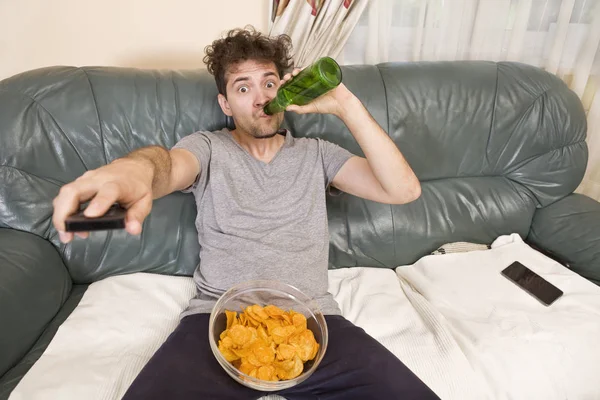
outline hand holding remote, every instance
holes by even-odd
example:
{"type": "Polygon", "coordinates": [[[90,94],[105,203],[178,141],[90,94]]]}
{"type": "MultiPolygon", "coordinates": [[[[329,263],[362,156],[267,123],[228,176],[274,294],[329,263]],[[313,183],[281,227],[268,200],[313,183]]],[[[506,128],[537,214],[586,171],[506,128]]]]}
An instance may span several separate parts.
{"type": "Polygon", "coordinates": [[[125,228],[126,209],[115,203],[104,215],[97,217],[86,217],[83,210],[75,214],[68,216],[65,221],[66,232],[83,232],[104,230],[123,229],[125,228]]]}
{"type": "Polygon", "coordinates": [[[58,195],[53,202],[54,208],[53,223],[58,232],[62,242],[67,243],[73,239],[74,231],[77,236],[84,238],[88,236],[88,230],[97,229],[118,229],[121,219],[127,232],[134,235],[140,235],[143,221],[150,212],[153,198],[152,191],[153,170],[144,160],[123,158],[95,170],[90,170],[74,181],[61,187],[58,195]],[[78,215],[80,204],[90,200],[88,207],[78,215]],[[106,214],[116,203],[120,204],[124,209],[113,208],[111,212],[106,214]],[[66,221],[70,216],[68,232],[66,221]],[[112,223],[105,223],[112,218],[112,223]],[[84,229],[86,226],[91,229],[84,229]]]}

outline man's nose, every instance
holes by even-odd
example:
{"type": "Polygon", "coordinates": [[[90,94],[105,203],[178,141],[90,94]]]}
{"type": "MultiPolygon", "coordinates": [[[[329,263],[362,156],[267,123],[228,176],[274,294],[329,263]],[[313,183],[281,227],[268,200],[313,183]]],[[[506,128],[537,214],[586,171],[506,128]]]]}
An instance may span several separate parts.
{"type": "Polygon", "coordinates": [[[273,97],[273,95],[267,91],[263,90],[261,90],[257,95],[255,99],[255,106],[258,107],[264,107],[273,97]]]}

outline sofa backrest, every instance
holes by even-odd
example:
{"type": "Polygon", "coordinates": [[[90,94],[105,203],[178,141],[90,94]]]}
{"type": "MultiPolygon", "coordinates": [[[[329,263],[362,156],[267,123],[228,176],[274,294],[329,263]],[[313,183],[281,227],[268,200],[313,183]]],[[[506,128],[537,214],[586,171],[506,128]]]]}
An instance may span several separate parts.
{"type": "MultiPolygon", "coordinates": [[[[446,242],[460,240],[488,243],[501,234],[516,232],[526,237],[535,210],[570,194],[580,183],[587,163],[586,118],[579,99],[558,78],[533,67],[510,63],[470,62],[344,66],[343,81],[354,92],[399,147],[422,181],[422,198],[408,205],[394,206],[375,203],[344,194],[328,197],[331,242],[330,267],[368,266],[391,267],[411,263],[446,242]]],[[[169,147],[182,137],[198,130],[217,130],[229,124],[216,103],[217,92],[213,78],[204,71],[145,71],[132,69],[54,67],[27,72],[0,82],[0,205],[0,226],[31,232],[51,241],[59,249],[75,283],[88,283],[110,275],[138,271],[184,275],[191,275],[198,261],[198,247],[194,220],[196,211],[192,195],[176,193],[156,201],[139,238],[120,231],[94,233],[88,240],[77,239],[67,246],[61,244],[51,223],[52,202],[60,186],[143,145],[157,144],[169,147]]],[[[341,121],[329,115],[297,115],[287,112],[285,123],[295,136],[323,137],[361,155],[361,150],[341,121]]]]}
{"type": "MultiPolygon", "coordinates": [[[[522,64],[467,61],[449,62],[395,63],[344,68],[343,80],[359,97],[398,146],[422,182],[422,195],[416,202],[399,206],[382,205],[345,195],[330,198],[330,265],[338,267],[361,266],[393,267],[412,263],[441,245],[453,241],[490,243],[501,234],[516,233],[527,237],[535,209],[552,203],[572,192],[580,183],[587,165],[586,118],[580,100],[560,79],[540,69],[522,64]]],[[[290,124],[298,135],[307,131],[312,136],[323,136],[360,154],[358,146],[344,126],[333,118],[317,116],[290,116],[290,124]]]]}

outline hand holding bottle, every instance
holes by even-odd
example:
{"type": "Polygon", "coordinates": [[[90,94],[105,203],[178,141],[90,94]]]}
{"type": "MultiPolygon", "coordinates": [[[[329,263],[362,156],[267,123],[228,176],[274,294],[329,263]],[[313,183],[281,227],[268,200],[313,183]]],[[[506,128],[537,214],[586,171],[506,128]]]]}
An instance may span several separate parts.
{"type": "MultiPolygon", "coordinates": [[[[341,117],[344,102],[354,96],[346,87],[342,82],[338,86],[313,100],[307,104],[302,106],[294,104],[287,106],[285,110],[301,114],[311,113],[332,114],[341,117]]],[[[301,69],[294,69],[292,73],[288,73],[283,77],[282,84],[288,81],[293,77],[297,76],[301,71],[301,69]]]]}
{"type": "Polygon", "coordinates": [[[340,102],[353,96],[342,83],[342,72],[340,66],[331,57],[323,57],[302,70],[296,69],[290,74],[286,74],[275,98],[265,105],[264,110],[266,114],[272,115],[287,110],[299,113],[323,113],[340,114],[340,102]]]}

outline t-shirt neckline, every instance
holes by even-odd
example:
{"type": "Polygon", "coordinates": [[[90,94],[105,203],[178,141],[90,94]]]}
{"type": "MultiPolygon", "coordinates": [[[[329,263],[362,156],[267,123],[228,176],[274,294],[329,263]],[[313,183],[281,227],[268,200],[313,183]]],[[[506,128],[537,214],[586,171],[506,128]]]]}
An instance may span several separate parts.
{"type": "Polygon", "coordinates": [[[291,144],[292,138],[290,131],[282,128],[277,131],[277,134],[285,134],[284,142],[283,143],[271,160],[267,163],[254,157],[242,146],[234,139],[232,135],[230,130],[226,128],[224,130],[231,141],[249,158],[260,165],[264,167],[268,167],[272,165],[278,159],[284,148],[288,147],[291,144]]]}

